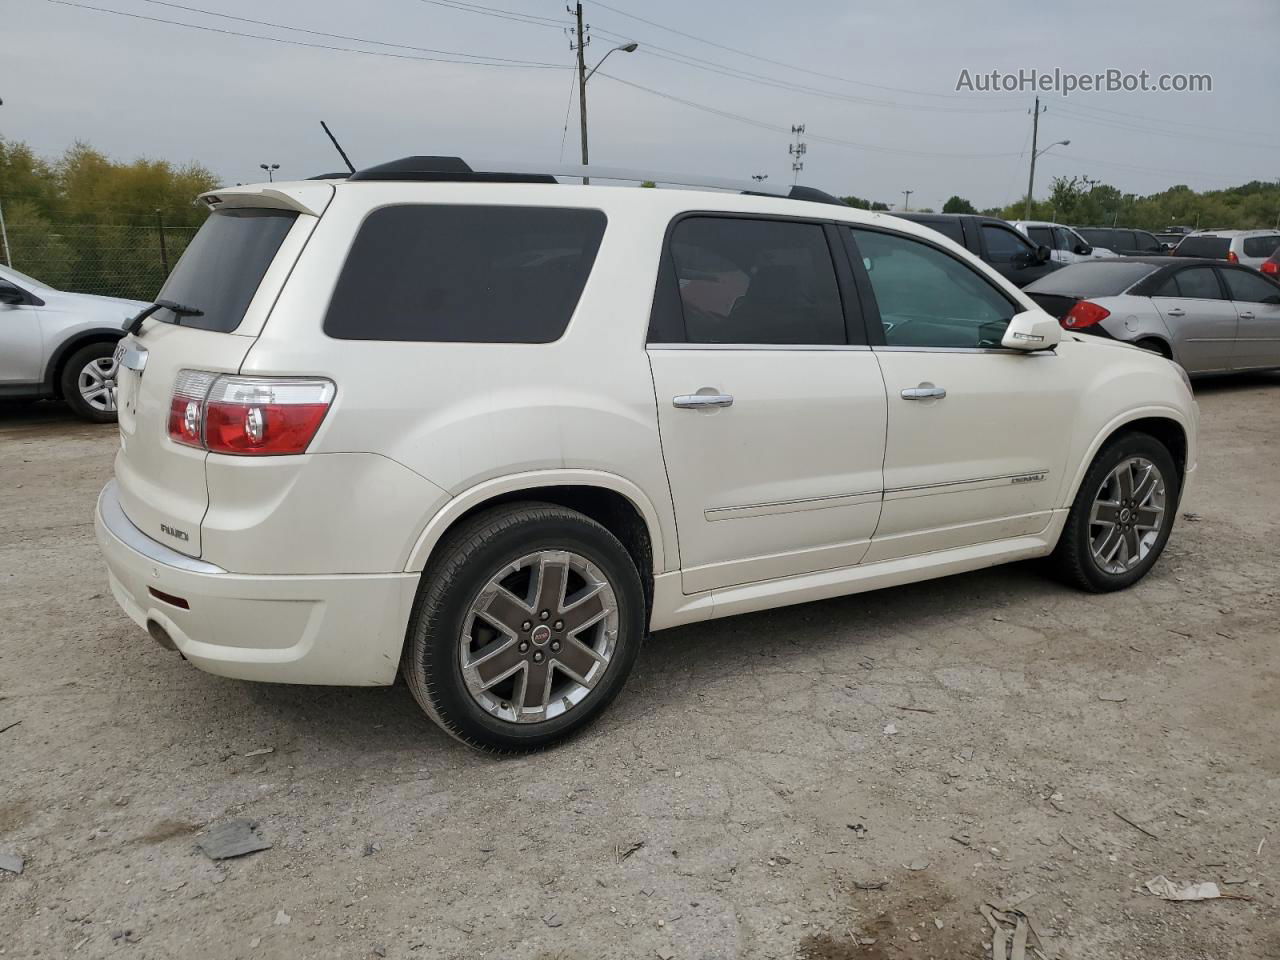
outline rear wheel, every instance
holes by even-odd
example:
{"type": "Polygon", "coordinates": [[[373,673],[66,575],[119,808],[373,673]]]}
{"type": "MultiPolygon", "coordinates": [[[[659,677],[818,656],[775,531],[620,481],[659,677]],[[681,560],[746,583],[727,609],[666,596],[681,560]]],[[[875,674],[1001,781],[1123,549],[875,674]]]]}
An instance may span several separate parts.
{"type": "Polygon", "coordinates": [[[1149,571],[1163,551],[1172,527],[1180,492],[1180,481],[1174,461],[1165,446],[1148,434],[1133,432],[1114,438],[1100,451],[1081,484],[1053,558],[1065,580],[1093,593],[1123,589],[1138,581],[1149,571]]]}
{"type": "Polygon", "coordinates": [[[412,694],[425,711],[450,734],[472,746],[505,752],[539,749],[564,738],[594,719],[619,692],[636,658],[644,628],[644,597],[639,575],[625,548],[607,529],[580,513],[552,504],[524,503],[493,508],[468,521],[441,544],[423,576],[406,639],[402,669],[412,694]]]}
{"type": "Polygon", "coordinates": [[[114,358],[115,342],[97,342],[78,349],[70,356],[63,368],[60,385],[62,396],[74,413],[83,419],[100,423],[115,422],[117,418],[116,391],[117,364],[114,358]]]}

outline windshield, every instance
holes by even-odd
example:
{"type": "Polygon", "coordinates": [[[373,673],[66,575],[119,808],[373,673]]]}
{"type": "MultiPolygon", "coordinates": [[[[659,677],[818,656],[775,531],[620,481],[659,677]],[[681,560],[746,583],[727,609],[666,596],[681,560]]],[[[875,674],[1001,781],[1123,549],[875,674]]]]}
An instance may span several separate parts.
{"type": "Polygon", "coordinates": [[[157,297],[202,311],[200,316],[177,316],[166,308],[154,314],[160,320],[217,332],[231,332],[237,328],[264,275],[297,217],[294,211],[258,209],[232,209],[212,213],[192,240],[157,297]]]}
{"type": "Polygon", "coordinates": [[[1050,274],[1036,281],[1025,289],[1029,292],[1069,295],[1079,297],[1113,296],[1124,292],[1145,277],[1161,268],[1157,265],[1129,260],[1100,260],[1073,265],[1050,274]]]}

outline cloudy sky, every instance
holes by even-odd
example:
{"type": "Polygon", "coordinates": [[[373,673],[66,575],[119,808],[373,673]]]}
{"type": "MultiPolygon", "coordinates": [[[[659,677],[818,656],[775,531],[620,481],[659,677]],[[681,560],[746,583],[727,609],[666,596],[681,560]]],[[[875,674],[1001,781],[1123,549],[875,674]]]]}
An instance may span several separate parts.
{"type": "MultiPolygon", "coordinates": [[[[1071,140],[1041,157],[1036,180],[1043,189],[1054,174],[1084,174],[1141,194],[1182,182],[1201,190],[1280,176],[1275,62],[1280,32],[1279,0],[1010,0],[780,3],[775,0],[584,0],[592,32],[589,65],[625,39],[641,44],[635,54],[615,53],[588,87],[592,157],[594,163],[790,181],[790,126],[804,123],[808,148],[801,183],[897,204],[911,188],[911,207],[938,206],[955,192],[983,207],[1015,200],[1026,188],[1032,94],[955,93],[961,71],[1179,72],[1211,74],[1212,93],[1083,93],[1045,96],[1040,144],[1071,140]]],[[[228,182],[260,180],[259,162],[280,163],[280,175],[301,177],[342,168],[318,125],[325,118],[359,167],[418,152],[568,163],[578,156],[576,101],[565,130],[573,78],[564,0],[182,0],[0,0],[0,132],[52,156],[80,138],[123,160],[138,156],[204,163],[228,182]]]]}

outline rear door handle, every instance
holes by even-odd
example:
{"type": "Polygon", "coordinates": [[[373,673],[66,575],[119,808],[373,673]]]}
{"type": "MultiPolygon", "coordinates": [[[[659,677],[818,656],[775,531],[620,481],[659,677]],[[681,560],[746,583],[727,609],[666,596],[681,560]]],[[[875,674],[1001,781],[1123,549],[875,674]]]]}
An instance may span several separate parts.
{"type": "Polygon", "coordinates": [[[930,384],[921,384],[920,386],[912,388],[906,388],[901,391],[901,395],[903,399],[912,400],[925,400],[946,398],[947,394],[946,389],[930,384]]]}
{"type": "Polygon", "coordinates": [[[1166,311],[1168,316],[1177,317],[1181,317],[1185,316],[1185,311],[1179,308],[1173,308],[1166,311]]]}
{"type": "Polygon", "coordinates": [[[720,408],[732,406],[734,400],[733,396],[725,394],[693,394],[691,395],[680,395],[673,398],[673,404],[676,408],[687,409],[720,408]]]}
{"type": "Polygon", "coordinates": [[[1239,313],[1239,319],[1251,320],[1255,318],[1254,313],[1250,312],[1239,313]]]}

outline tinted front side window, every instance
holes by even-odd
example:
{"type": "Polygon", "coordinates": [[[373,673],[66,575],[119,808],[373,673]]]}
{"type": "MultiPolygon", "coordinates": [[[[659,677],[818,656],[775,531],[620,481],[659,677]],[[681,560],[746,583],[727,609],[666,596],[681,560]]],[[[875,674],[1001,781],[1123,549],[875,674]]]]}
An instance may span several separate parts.
{"type": "Polygon", "coordinates": [[[1114,239],[1110,230],[1101,228],[1080,228],[1079,232],[1090,245],[1111,249],[1114,243],[1114,239]]]}
{"type": "Polygon", "coordinates": [[[1144,232],[1136,232],[1137,244],[1137,248],[1144,252],[1151,253],[1158,253],[1162,251],[1162,247],[1160,243],[1152,234],[1144,232]]]}
{"type": "Polygon", "coordinates": [[[907,237],[854,228],[853,235],[864,264],[878,306],[886,343],[892,346],[955,348],[998,347],[1005,329],[1016,310],[1010,301],[977,272],[953,257],[929,245],[907,237]]]}
{"type": "Polygon", "coordinates": [[[1241,270],[1224,269],[1222,273],[1230,293],[1230,300],[1255,303],[1280,303],[1280,287],[1270,282],[1259,275],[1241,270]]]}
{"type": "Polygon", "coordinates": [[[1253,258],[1269,258],[1280,246],[1280,234],[1271,236],[1251,237],[1243,239],[1243,251],[1245,256],[1253,258]]]}
{"type": "Polygon", "coordinates": [[[455,342],[545,343],[558,339],[567,327],[590,273],[605,229],[606,216],[598,210],[559,208],[497,206],[399,205],[377,209],[366,218],[355,238],[335,290],[324,323],[325,334],[338,339],[455,342]]]}
{"type": "Polygon", "coordinates": [[[1019,254],[1030,255],[1033,251],[1029,243],[1011,229],[991,224],[982,224],[982,231],[990,259],[995,262],[1010,262],[1019,254]]]}
{"type": "Polygon", "coordinates": [[[1213,269],[1209,267],[1195,267],[1178,272],[1175,277],[1180,296],[1185,298],[1218,300],[1223,299],[1220,286],[1213,269]]]}
{"type": "Polygon", "coordinates": [[[261,281],[297,217],[297,212],[265,209],[231,209],[213,213],[199,229],[162,288],[157,297],[202,311],[202,315],[174,317],[170,310],[160,310],[154,316],[160,320],[217,332],[232,332],[238,327],[261,281]]]}
{"type": "Polygon", "coordinates": [[[670,250],[678,282],[687,342],[695,343],[784,344],[830,345],[847,343],[842,305],[831,255],[823,228],[818,224],[723,217],[691,217],[680,221],[671,232],[670,250]]]}

